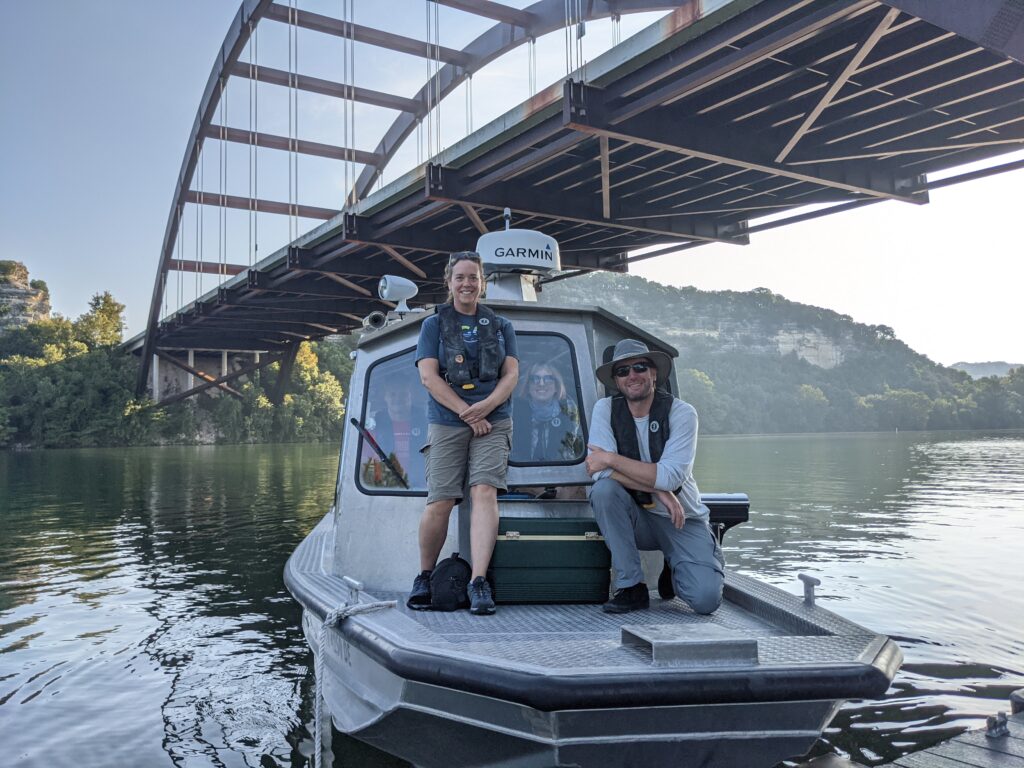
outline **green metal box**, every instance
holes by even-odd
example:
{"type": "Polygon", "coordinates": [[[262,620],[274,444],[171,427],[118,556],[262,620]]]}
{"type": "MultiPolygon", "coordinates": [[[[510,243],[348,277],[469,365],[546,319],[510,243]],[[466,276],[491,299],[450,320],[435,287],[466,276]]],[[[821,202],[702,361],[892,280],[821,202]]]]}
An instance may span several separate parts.
{"type": "Polygon", "coordinates": [[[610,555],[595,520],[587,518],[520,518],[502,517],[499,522],[499,531],[491,564],[495,599],[497,603],[597,603],[607,601],[610,581],[610,555]]]}

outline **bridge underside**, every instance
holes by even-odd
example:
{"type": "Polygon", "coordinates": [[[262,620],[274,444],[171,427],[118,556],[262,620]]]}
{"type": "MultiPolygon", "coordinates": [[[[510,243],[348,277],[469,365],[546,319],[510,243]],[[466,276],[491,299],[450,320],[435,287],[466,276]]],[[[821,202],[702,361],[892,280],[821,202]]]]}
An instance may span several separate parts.
{"type": "Polygon", "coordinates": [[[472,249],[480,232],[501,227],[501,208],[512,208],[515,226],[542,230],[561,242],[563,269],[627,269],[627,252],[649,246],[689,247],[709,242],[747,243],[752,219],[818,204],[846,207],[888,200],[914,204],[927,203],[928,174],[1024,147],[1024,59],[1019,4],[995,2],[964,3],[735,0],[700,18],[693,2],[586,66],[586,84],[572,80],[542,93],[467,138],[427,164],[361,201],[352,212],[332,214],[321,226],[160,323],[155,332],[155,348],[285,350],[299,341],[352,330],[368,312],[389,308],[375,296],[378,278],[387,272],[415,280],[425,304],[444,300],[441,273],[449,251],[472,249]]]}

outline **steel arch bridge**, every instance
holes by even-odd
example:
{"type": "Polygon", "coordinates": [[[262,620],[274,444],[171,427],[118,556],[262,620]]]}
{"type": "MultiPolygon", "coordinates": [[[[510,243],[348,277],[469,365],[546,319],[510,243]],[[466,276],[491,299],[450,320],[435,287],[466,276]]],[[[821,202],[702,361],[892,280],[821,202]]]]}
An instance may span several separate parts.
{"type": "Polygon", "coordinates": [[[468,248],[508,206],[520,222],[555,236],[563,244],[563,268],[627,270],[630,251],[654,245],[664,254],[711,242],[743,244],[758,230],[887,200],[924,204],[930,188],[1024,165],[1011,163],[935,183],[927,175],[1024,147],[1024,6],[1017,0],[977,0],[968,7],[955,0],[680,0],[540,0],[521,10],[487,0],[427,0],[496,22],[461,50],[264,0],[243,0],[214,64],[188,141],[167,222],[145,333],[128,344],[142,355],[137,389],[144,391],[152,358],[191,349],[264,351],[271,356],[208,380],[194,392],[293,353],[299,342],[357,328],[366,313],[387,307],[372,292],[378,278],[388,271],[416,280],[426,301],[441,300],[440,270],[448,251],[468,248]],[[400,148],[443,100],[475,73],[513,49],[568,25],[646,11],[669,11],[659,21],[376,192],[372,188],[400,148]],[[216,123],[219,103],[231,77],[398,111],[372,152],[216,123]],[[435,71],[414,96],[406,97],[305,75],[241,60],[247,45],[261,24],[279,24],[436,61],[435,71]],[[210,192],[197,186],[196,166],[207,139],[362,165],[343,210],[210,192]],[[323,220],[253,266],[198,263],[174,257],[187,204],[323,220]],[[223,279],[217,288],[161,318],[169,271],[211,271],[223,279]],[[780,212],[789,216],[759,225],[750,220],[780,212]]]}

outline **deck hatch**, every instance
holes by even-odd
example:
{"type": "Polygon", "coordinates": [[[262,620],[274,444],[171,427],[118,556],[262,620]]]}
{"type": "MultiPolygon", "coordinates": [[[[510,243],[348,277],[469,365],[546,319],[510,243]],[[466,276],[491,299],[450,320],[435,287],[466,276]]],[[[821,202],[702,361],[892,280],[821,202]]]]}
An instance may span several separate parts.
{"type": "Polygon", "coordinates": [[[741,635],[716,625],[698,624],[624,625],[621,629],[621,645],[651,649],[652,664],[660,666],[756,665],[758,661],[758,642],[756,638],[741,635]]]}

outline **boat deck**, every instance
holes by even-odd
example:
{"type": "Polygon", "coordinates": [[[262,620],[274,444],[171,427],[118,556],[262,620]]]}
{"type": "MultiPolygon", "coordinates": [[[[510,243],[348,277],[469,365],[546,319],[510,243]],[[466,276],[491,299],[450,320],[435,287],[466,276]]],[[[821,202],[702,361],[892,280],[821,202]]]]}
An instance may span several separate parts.
{"type": "Polygon", "coordinates": [[[371,584],[354,589],[350,581],[329,567],[332,524],[328,515],[297,549],[285,571],[289,588],[317,618],[340,606],[395,600],[395,607],[354,616],[338,629],[353,642],[387,656],[390,663],[410,661],[409,674],[430,677],[435,669],[462,669],[453,676],[469,675],[468,685],[487,686],[502,679],[518,698],[551,710],[567,704],[590,685],[593,696],[611,695],[608,680],[632,691],[632,699],[655,695],[652,689],[636,685],[639,676],[658,687],[665,698],[678,704],[705,701],[712,684],[726,700],[742,697],[766,700],[809,698],[844,698],[868,695],[887,684],[883,671],[898,662],[898,650],[885,638],[796,596],[742,574],[727,571],[723,605],[711,617],[696,614],[680,601],[652,598],[650,609],[626,614],[605,614],[597,604],[534,605],[501,605],[492,616],[475,616],[465,612],[411,611],[404,606],[405,592],[374,590],[371,584]],[[540,679],[574,681],[568,688],[553,682],[550,691],[537,686],[540,679]],[[829,694],[818,687],[827,679],[829,694]]]}
{"type": "MultiPolygon", "coordinates": [[[[807,620],[802,627],[756,608],[779,600],[778,591],[744,575],[729,572],[726,577],[726,598],[721,608],[710,616],[697,615],[678,599],[664,600],[652,595],[650,610],[616,615],[602,612],[599,605],[500,605],[493,616],[475,616],[466,611],[448,612],[412,611],[404,607],[405,593],[377,593],[377,598],[397,600],[401,612],[422,628],[417,641],[439,650],[446,649],[551,670],[573,668],[627,669],[641,667],[649,669],[653,660],[650,647],[622,644],[622,628],[656,631],[669,626],[684,643],[687,638],[724,641],[747,639],[756,640],[759,665],[844,662],[857,658],[875,636],[864,630],[850,632],[850,624],[820,609],[806,608],[807,620]],[[741,606],[742,600],[731,600],[740,592],[762,596],[763,600],[749,604],[756,610],[741,606]]],[[[800,599],[789,595],[790,609],[800,611],[805,607],[800,599]]]]}

